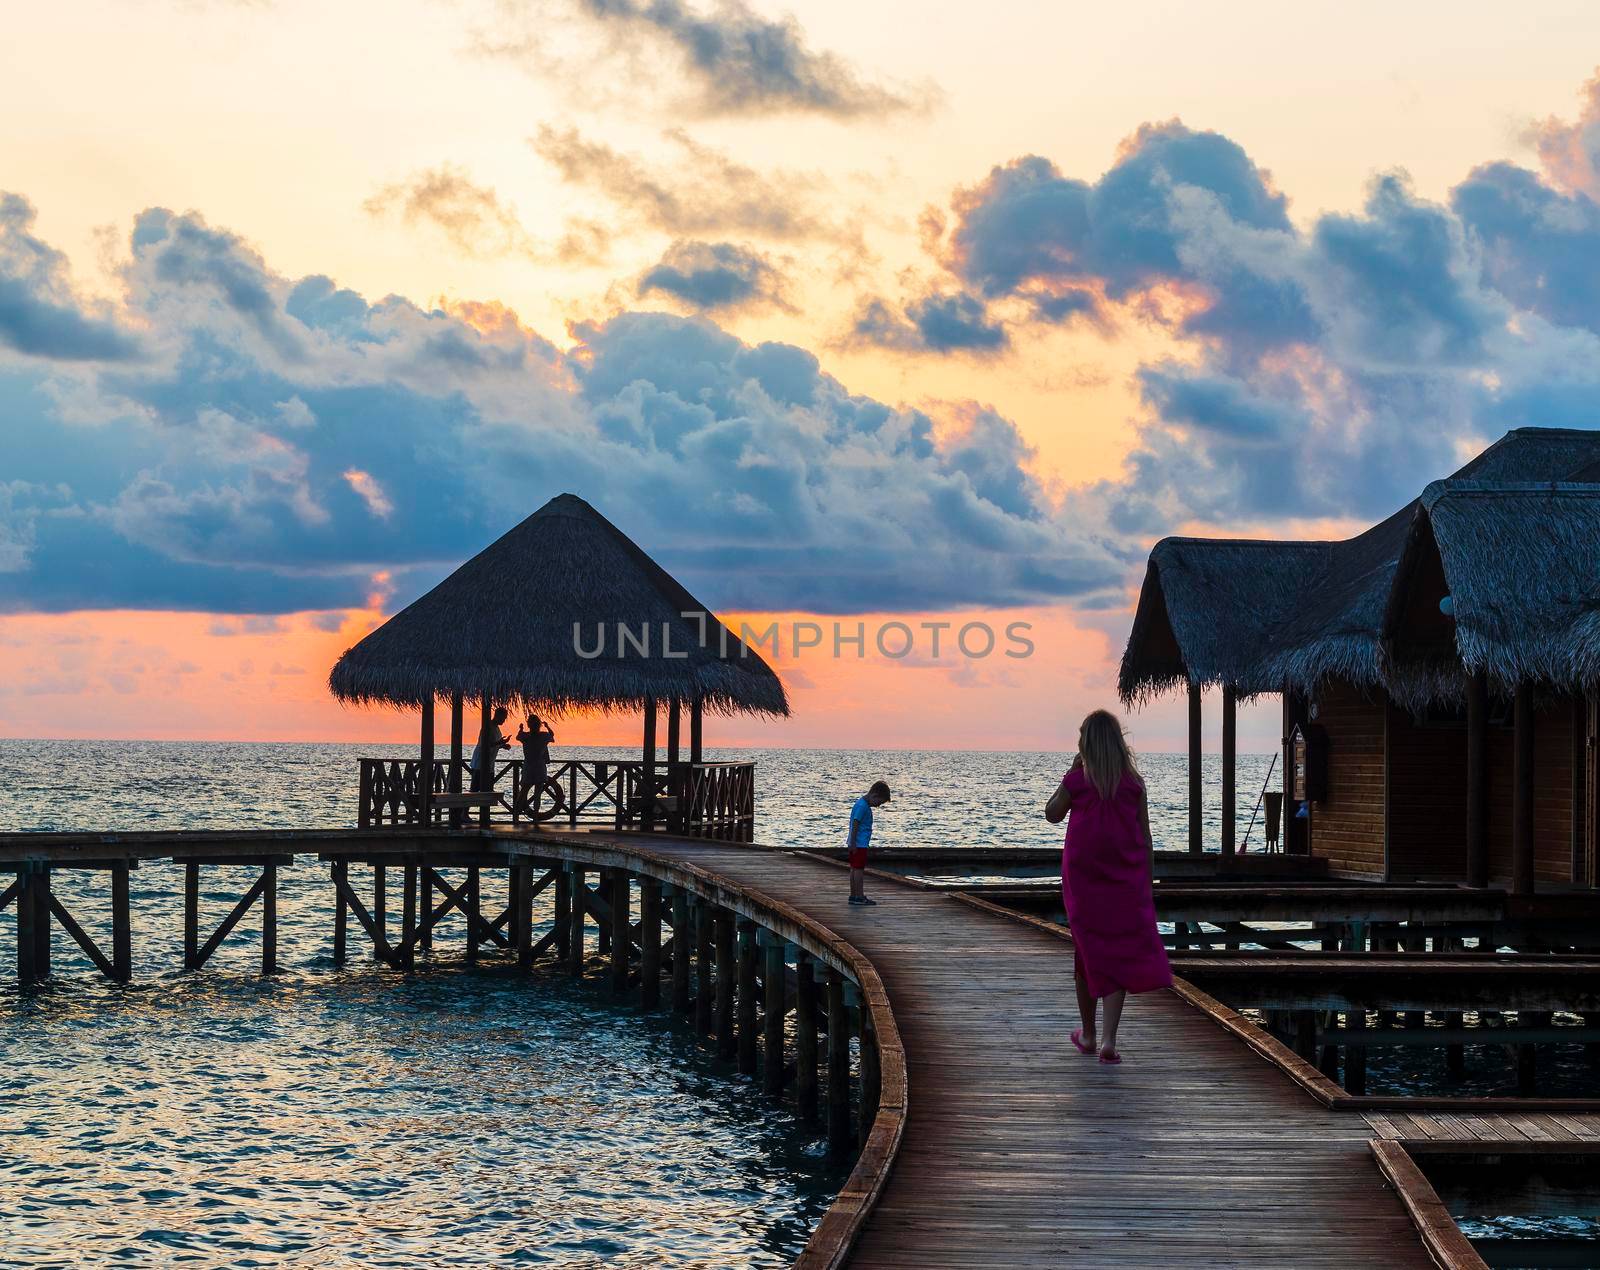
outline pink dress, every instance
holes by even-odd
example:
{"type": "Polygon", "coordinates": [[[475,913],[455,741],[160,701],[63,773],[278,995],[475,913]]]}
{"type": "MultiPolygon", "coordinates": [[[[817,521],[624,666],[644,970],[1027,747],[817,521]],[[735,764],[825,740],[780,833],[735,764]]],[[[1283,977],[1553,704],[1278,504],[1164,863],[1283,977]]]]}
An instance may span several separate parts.
{"type": "Polygon", "coordinates": [[[1142,786],[1133,774],[1125,774],[1113,798],[1105,801],[1080,767],[1063,777],[1072,798],[1064,845],[1062,868],[1063,899],[1079,961],[1092,996],[1100,998],[1119,990],[1140,993],[1171,986],[1172,974],[1157,924],[1151,888],[1149,847],[1140,820],[1142,786]]]}

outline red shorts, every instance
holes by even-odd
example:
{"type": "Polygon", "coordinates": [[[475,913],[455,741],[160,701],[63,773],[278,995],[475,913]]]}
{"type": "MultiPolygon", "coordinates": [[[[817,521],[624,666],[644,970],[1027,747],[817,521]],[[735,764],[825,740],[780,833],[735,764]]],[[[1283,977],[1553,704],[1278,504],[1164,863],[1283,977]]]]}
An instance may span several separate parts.
{"type": "Polygon", "coordinates": [[[868,850],[864,848],[850,848],[848,852],[848,861],[850,869],[865,869],[868,861],[868,850]]]}

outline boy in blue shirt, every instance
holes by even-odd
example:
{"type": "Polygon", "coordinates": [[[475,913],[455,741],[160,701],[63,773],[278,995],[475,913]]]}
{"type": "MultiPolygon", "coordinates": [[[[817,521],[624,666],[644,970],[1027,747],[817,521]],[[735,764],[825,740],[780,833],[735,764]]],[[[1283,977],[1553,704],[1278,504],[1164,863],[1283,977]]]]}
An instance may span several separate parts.
{"type": "Polygon", "coordinates": [[[886,781],[875,781],[866,794],[856,800],[851,810],[847,840],[850,875],[850,892],[849,903],[853,905],[875,905],[876,901],[867,898],[864,893],[864,878],[873,827],[873,809],[889,802],[891,795],[886,781]]]}

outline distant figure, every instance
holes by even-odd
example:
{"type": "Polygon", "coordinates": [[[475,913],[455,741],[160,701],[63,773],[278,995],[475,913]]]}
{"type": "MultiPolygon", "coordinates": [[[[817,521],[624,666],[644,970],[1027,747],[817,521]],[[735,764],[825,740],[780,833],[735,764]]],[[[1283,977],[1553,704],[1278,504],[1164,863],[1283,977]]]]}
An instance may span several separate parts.
{"type": "Polygon", "coordinates": [[[516,739],[523,747],[523,772],[525,796],[530,807],[536,812],[546,782],[549,760],[549,746],[556,739],[552,728],[546,727],[537,715],[531,713],[527,716],[526,725],[516,733],[516,739]]]}
{"type": "Polygon", "coordinates": [[[480,792],[493,790],[495,763],[499,751],[511,747],[501,729],[507,718],[507,709],[503,706],[495,708],[491,719],[484,723],[472,752],[471,760],[473,792],[480,792]]]}
{"type": "Polygon", "coordinates": [[[889,786],[883,780],[875,781],[866,794],[856,800],[851,811],[847,840],[850,875],[850,904],[873,906],[878,902],[866,897],[864,891],[864,876],[873,829],[873,809],[889,802],[891,797],[889,786]]]}
{"type": "Polygon", "coordinates": [[[1081,725],[1076,759],[1045,807],[1045,818],[1054,825],[1071,814],[1065,838],[1062,871],[1063,898],[1075,951],[1074,973],[1082,1027],[1071,1034],[1072,1043],[1082,1054],[1098,1053],[1101,1063],[1121,1063],[1116,1037],[1126,996],[1170,986],[1173,978],[1157,924],[1152,892],[1153,849],[1146,793],[1117,717],[1099,709],[1088,715],[1081,725]],[[1096,1041],[1096,1009],[1101,998],[1105,1004],[1104,1031],[1096,1041]]]}

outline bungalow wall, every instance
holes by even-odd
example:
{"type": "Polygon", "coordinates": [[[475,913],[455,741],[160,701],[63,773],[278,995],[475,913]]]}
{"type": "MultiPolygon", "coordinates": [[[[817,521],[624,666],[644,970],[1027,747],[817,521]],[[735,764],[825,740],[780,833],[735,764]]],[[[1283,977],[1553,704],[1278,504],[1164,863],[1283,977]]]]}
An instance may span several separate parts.
{"type": "MultiPolygon", "coordinates": [[[[1466,875],[1467,776],[1467,729],[1463,722],[1418,723],[1407,710],[1390,705],[1388,759],[1389,783],[1389,879],[1394,880],[1464,880],[1466,875]]],[[[1509,729],[1492,729],[1492,733],[1505,732],[1509,755],[1509,729]]]]}
{"type": "MultiPolygon", "coordinates": [[[[1572,883],[1573,774],[1572,769],[1573,713],[1570,701],[1558,700],[1536,710],[1534,722],[1534,833],[1536,882],[1572,883]]],[[[1513,729],[1509,726],[1490,729],[1489,844],[1491,880],[1508,883],[1512,873],[1513,729]]]]}
{"type": "Polygon", "coordinates": [[[1311,812],[1311,854],[1328,860],[1330,868],[1338,872],[1380,880],[1385,876],[1386,843],[1385,792],[1385,753],[1386,709],[1381,700],[1367,697],[1348,684],[1335,683],[1317,692],[1315,723],[1323,728],[1328,738],[1328,799],[1313,805],[1311,812]]]}

